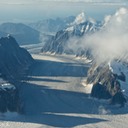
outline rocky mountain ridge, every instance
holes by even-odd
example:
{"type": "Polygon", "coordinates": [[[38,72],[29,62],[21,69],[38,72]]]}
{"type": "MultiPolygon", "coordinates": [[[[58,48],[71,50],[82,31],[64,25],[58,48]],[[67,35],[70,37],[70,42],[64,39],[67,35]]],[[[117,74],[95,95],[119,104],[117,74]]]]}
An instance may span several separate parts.
{"type": "Polygon", "coordinates": [[[106,62],[103,63],[98,65],[96,63],[92,65],[88,72],[86,84],[93,84],[92,90],[91,92],[91,96],[100,99],[109,99],[114,97],[114,102],[113,100],[112,104],[122,104],[120,105],[124,106],[124,102],[125,103],[128,96],[128,88],[127,84],[128,78],[128,64],[124,62],[118,60],[114,60],[114,61],[108,63],[106,62]]]}
{"type": "Polygon", "coordinates": [[[8,35],[9,36],[0,38],[0,112],[3,113],[8,111],[15,112],[22,112],[22,103],[19,94],[19,86],[20,86],[18,81],[20,81],[25,75],[30,66],[34,61],[30,54],[24,49],[19,47],[18,43],[16,41],[12,36],[8,35]]]}
{"type": "MultiPolygon", "coordinates": [[[[101,26],[101,23],[99,22],[94,21],[96,22],[93,21],[95,20],[88,20],[85,18],[85,14],[83,13],[82,13],[78,15],[75,19],[67,28],[57,32],[55,36],[48,42],[43,46],[42,51],[43,52],[48,52],[58,54],[66,53],[67,54],[86,54],[85,52],[89,52],[88,51],[84,49],[80,49],[76,52],[73,51],[68,45],[68,44],[70,41],[70,39],[75,38],[77,41],[78,39],[78,46],[79,44],[80,38],[87,35],[88,34],[94,33],[95,32],[99,30],[101,26]],[[84,50],[84,53],[81,52],[83,52],[84,50]]],[[[72,43],[71,45],[73,45],[72,43]]]]}

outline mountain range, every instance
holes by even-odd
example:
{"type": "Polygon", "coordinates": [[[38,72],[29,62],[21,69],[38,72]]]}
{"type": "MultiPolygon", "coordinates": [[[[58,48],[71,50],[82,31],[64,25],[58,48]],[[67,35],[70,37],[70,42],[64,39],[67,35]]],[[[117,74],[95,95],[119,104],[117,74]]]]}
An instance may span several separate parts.
{"type": "MultiPolygon", "coordinates": [[[[80,55],[84,53],[82,52],[87,50],[83,49],[79,49],[76,53],[76,51],[74,52],[69,46],[70,39],[73,39],[74,37],[75,43],[77,40],[77,45],[79,45],[79,42],[81,37],[86,35],[89,34],[93,33],[99,30],[101,26],[101,23],[99,21],[95,21],[92,19],[86,19],[85,15],[83,12],[77,16],[72,23],[70,23],[68,27],[64,29],[57,32],[56,34],[49,42],[45,43],[44,47],[42,48],[42,52],[48,52],[58,54],[66,53],[69,54],[80,54],[80,55]]],[[[73,44],[74,43],[70,44],[73,45],[73,44]]]]}
{"type": "MultiPolygon", "coordinates": [[[[126,98],[128,93],[127,83],[126,83],[128,79],[127,77],[128,75],[127,70],[128,72],[128,65],[127,60],[126,62],[124,58],[117,58],[110,61],[101,62],[97,62],[96,57],[95,59],[93,55],[91,49],[90,49],[86,47],[80,47],[76,49],[78,50],[71,49],[74,44],[78,47],[83,37],[86,38],[86,36],[91,35],[104,29],[106,25],[110,22],[109,20],[104,23],[97,21],[93,19],[87,19],[84,13],[83,12],[74,18],[75,17],[69,17],[69,18],[62,22],[60,19],[56,19],[56,21],[52,20],[51,19],[37,24],[31,24],[32,26],[36,28],[33,29],[27,26],[22,24],[18,24],[6,23],[1,25],[0,28],[0,34],[3,35],[7,33],[10,33],[18,38],[18,32],[19,32],[20,37],[24,37],[22,35],[30,37],[28,35],[31,34],[32,38],[29,39],[34,41],[38,36],[38,39],[41,32],[46,30],[46,34],[48,32],[57,32],[54,36],[50,36],[50,37],[45,44],[42,49],[41,52],[47,53],[62,54],[70,54],[78,56],[83,56],[89,59],[91,59],[92,63],[92,64],[87,74],[86,83],[87,84],[93,84],[92,90],[91,92],[91,96],[94,97],[101,99],[108,99],[112,98],[113,99],[111,103],[113,104],[118,103],[122,105],[120,106],[124,106],[124,102],[126,102],[126,98]],[[58,25],[58,29],[56,29],[55,25],[58,25]],[[51,25],[51,30],[47,27],[51,25]],[[40,26],[45,26],[46,28],[41,28],[42,27],[40,26]],[[47,24],[48,26],[46,26],[45,25],[47,24]],[[52,27],[53,24],[54,27],[52,27]],[[16,25],[16,30],[15,28],[16,25]],[[23,32],[25,31],[26,33],[23,32]]],[[[23,74],[24,74],[33,61],[33,60],[29,53],[24,49],[19,47],[16,41],[13,37],[9,35],[8,37],[2,37],[0,40],[0,70],[1,76],[5,79],[9,80],[11,79],[12,80],[19,77],[23,74]]],[[[22,38],[25,39],[23,42],[26,44],[28,43],[24,41],[28,38],[22,38]]],[[[23,39],[19,38],[20,42],[23,39]]],[[[29,43],[33,43],[35,42],[31,42],[29,43]]]]}
{"type": "Polygon", "coordinates": [[[50,34],[54,34],[59,31],[64,29],[65,28],[71,23],[74,21],[75,17],[76,16],[68,16],[70,17],[63,18],[59,18],[59,17],[55,19],[50,19],[52,18],[43,20],[28,24],[29,26],[36,30],[42,32],[40,33],[50,34]]]}
{"type": "Polygon", "coordinates": [[[33,44],[33,43],[35,44],[40,42],[40,32],[36,30],[35,30],[28,26],[24,24],[20,23],[4,23],[0,25],[0,36],[3,37],[1,36],[6,36],[8,34],[12,35],[17,40],[20,45],[23,44],[21,45],[26,44],[33,44]]]}

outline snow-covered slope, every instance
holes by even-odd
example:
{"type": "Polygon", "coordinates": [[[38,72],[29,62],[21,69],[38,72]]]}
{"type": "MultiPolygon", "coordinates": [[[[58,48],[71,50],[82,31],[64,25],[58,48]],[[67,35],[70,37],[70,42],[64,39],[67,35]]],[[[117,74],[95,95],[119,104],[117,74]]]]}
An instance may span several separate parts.
{"type": "Polygon", "coordinates": [[[72,24],[80,24],[85,22],[86,20],[85,13],[83,12],[81,13],[77,16],[72,24]]]}

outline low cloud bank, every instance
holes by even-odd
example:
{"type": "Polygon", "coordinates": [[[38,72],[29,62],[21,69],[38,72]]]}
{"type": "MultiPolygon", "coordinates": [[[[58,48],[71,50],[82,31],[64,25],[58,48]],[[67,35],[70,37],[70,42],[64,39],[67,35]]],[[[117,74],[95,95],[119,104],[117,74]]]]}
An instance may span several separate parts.
{"type": "Polygon", "coordinates": [[[80,48],[84,49],[88,49],[88,48],[92,50],[92,53],[95,59],[99,61],[103,61],[110,60],[122,57],[122,56],[126,56],[127,53],[128,55],[128,9],[126,8],[121,8],[113,15],[109,15],[104,18],[104,23],[103,27],[100,31],[96,32],[95,33],[84,37],[79,41],[78,40],[80,39],[73,39],[69,41],[69,47],[72,41],[75,42],[77,42],[72,45],[71,46],[74,51],[78,51],[80,48]]]}

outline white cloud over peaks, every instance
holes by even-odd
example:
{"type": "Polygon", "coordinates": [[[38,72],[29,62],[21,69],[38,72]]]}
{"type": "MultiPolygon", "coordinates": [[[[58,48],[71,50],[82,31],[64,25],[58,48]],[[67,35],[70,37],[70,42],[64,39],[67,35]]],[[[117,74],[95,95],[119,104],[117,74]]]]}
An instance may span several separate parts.
{"type": "Polygon", "coordinates": [[[99,61],[104,61],[109,59],[109,60],[113,59],[118,58],[126,54],[127,53],[128,55],[128,9],[124,8],[120,8],[115,14],[111,16],[107,16],[105,19],[105,25],[102,30],[99,31],[91,35],[86,36],[82,38],[81,44],[80,44],[76,46],[76,44],[74,48],[76,51],[76,47],[78,50],[79,47],[90,48],[92,49],[93,56],[99,61]]]}

